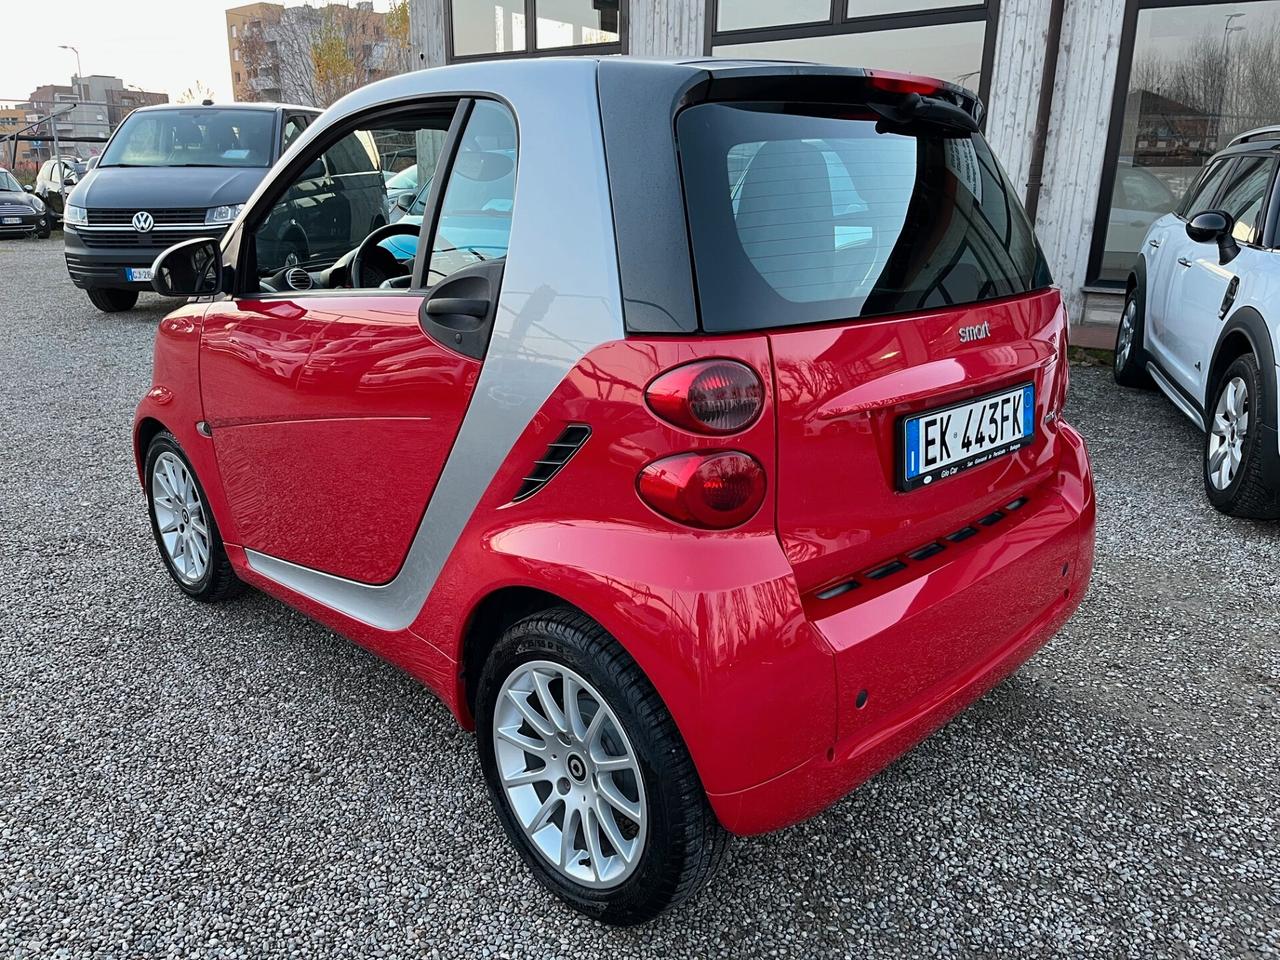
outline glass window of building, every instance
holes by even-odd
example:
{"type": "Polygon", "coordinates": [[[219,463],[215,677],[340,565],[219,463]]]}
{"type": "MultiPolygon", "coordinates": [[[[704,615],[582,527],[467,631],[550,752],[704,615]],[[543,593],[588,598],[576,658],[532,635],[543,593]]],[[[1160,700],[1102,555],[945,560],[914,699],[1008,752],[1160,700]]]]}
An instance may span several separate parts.
{"type": "Polygon", "coordinates": [[[715,56],[806,61],[919,73],[960,84],[973,89],[980,87],[986,25],[980,21],[858,33],[831,34],[733,44],[718,44],[712,49],[715,56]]]}
{"type": "Polygon", "coordinates": [[[976,91],[985,98],[996,23],[995,4],[976,0],[794,0],[783,4],[773,0],[716,0],[714,29],[709,46],[713,56],[806,61],[917,73],[954,82],[976,91]]]}
{"type": "Polygon", "coordinates": [[[1121,71],[1117,81],[1117,113],[1123,119],[1112,133],[1089,279],[1106,284],[1123,282],[1152,223],[1167,212],[1190,209],[1181,201],[1199,177],[1208,159],[1241,132],[1280,121],[1280,71],[1275,52],[1280,48],[1280,0],[1191,4],[1173,7],[1147,0],[1137,0],[1139,7],[1132,36],[1122,47],[1121,71]]]}
{"type": "Polygon", "coordinates": [[[584,48],[592,52],[622,52],[621,21],[621,0],[451,0],[449,7],[451,23],[451,59],[584,48]]]}

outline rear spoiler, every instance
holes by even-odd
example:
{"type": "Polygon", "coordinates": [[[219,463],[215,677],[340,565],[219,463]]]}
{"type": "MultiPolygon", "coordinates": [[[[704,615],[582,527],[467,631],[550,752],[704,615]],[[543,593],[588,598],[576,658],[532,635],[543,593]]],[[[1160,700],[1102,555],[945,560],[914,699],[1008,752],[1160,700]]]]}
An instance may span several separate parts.
{"type": "Polygon", "coordinates": [[[822,104],[866,103],[892,123],[925,123],[973,132],[979,128],[985,116],[985,108],[978,96],[965,88],[945,81],[879,70],[831,67],[811,64],[752,62],[710,72],[706,80],[686,92],[685,103],[745,100],[766,100],[822,104]]]}

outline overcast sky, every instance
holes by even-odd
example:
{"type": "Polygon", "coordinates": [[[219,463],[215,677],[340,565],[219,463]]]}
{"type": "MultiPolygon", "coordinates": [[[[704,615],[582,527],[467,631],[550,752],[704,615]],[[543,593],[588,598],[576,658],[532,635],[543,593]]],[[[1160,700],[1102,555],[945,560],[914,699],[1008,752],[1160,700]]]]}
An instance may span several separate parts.
{"type": "MultiPolygon", "coordinates": [[[[7,5],[5,21],[22,20],[31,26],[4,41],[4,55],[0,57],[0,101],[23,99],[37,86],[46,83],[69,84],[76,65],[74,53],[59,48],[59,43],[79,47],[83,74],[112,74],[143,89],[167,92],[173,100],[198,81],[212,89],[217,100],[230,100],[231,84],[224,14],[226,8],[240,4],[234,0],[59,0],[46,15],[40,2],[7,5]]],[[[387,10],[387,0],[376,0],[375,9],[387,10]]]]}

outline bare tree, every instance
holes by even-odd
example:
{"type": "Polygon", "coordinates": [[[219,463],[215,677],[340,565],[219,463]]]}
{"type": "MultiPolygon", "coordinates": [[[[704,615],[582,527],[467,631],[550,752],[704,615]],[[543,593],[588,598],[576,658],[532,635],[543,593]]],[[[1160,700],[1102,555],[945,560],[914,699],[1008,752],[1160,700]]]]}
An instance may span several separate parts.
{"type": "Polygon", "coordinates": [[[324,6],[285,7],[277,20],[253,22],[244,30],[240,44],[241,58],[250,80],[246,94],[249,98],[284,99],[324,107],[372,80],[408,69],[411,64],[408,29],[408,0],[397,0],[386,15],[375,12],[369,3],[331,3],[324,6]]]}
{"type": "Polygon", "coordinates": [[[183,91],[175,100],[176,104],[191,104],[213,99],[213,92],[211,88],[202,81],[197,80],[192,86],[183,91]]]}

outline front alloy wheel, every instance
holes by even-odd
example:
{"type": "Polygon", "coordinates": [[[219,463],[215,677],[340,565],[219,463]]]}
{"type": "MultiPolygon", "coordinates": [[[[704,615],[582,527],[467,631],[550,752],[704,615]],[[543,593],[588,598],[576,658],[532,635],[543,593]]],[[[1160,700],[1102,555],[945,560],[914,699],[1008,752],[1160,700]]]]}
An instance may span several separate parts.
{"type": "Polygon", "coordinates": [[[1242,464],[1244,443],[1248,434],[1250,415],[1249,387],[1241,376],[1235,376],[1230,379],[1221,390],[1214,414],[1209,439],[1209,456],[1207,468],[1207,475],[1211,483],[1219,490],[1227,490],[1231,485],[1242,464]]]}
{"type": "Polygon", "coordinates": [[[1274,388],[1272,378],[1263,375],[1254,356],[1249,353],[1234,360],[1218,380],[1211,406],[1212,415],[1204,445],[1203,469],[1206,494],[1215,509],[1233,516],[1266,519],[1280,518],[1280,461],[1274,448],[1275,434],[1264,429],[1262,412],[1270,408],[1267,393],[1274,388]]]}
{"type": "Polygon", "coordinates": [[[184,593],[198,600],[213,602],[239,594],[245,587],[232,570],[203,489],[185,453],[171,434],[162,431],[152,439],[147,449],[145,464],[146,490],[152,531],[162,559],[168,572],[184,593]]]}

